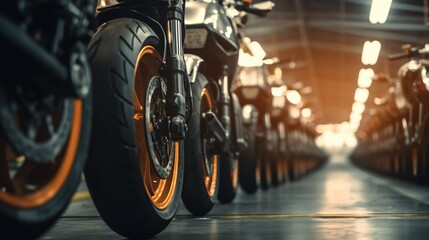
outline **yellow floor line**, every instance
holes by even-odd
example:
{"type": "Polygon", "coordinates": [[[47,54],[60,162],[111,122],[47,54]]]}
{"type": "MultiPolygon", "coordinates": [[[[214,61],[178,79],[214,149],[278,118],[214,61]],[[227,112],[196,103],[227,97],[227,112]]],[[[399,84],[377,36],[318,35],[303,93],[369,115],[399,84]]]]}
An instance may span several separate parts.
{"type": "Polygon", "coordinates": [[[89,192],[85,191],[83,192],[76,192],[72,198],[72,202],[80,201],[89,199],[91,198],[89,192]]]}
{"type": "MultiPolygon", "coordinates": [[[[278,219],[301,218],[429,218],[429,213],[370,213],[362,214],[359,213],[355,214],[248,214],[230,215],[224,214],[226,215],[208,215],[203,218],[209,219],[278,219]]],[[[182,215],[175,217],[179,219],[193,218],[195,217],[182,215]]]]}

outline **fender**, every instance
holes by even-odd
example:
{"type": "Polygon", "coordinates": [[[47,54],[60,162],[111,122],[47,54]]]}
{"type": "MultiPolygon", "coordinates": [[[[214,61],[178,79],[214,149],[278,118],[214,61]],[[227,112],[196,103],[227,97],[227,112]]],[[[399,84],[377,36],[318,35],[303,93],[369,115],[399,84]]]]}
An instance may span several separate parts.
{"type": "Polygon", "coordinates": [[[204,60],[200,57],[196,55],[192,54],[184,54],[185,61],[186,65],[187,73],[189,77],[189,80],[191,84],[195,83],[198,71],[200,65],[204,60]]]}
{"type": "Polygon", "coordinates": [[[104,23],[105,23],[114,19],[121,18],[131,18],[139,20],[147,24],[156,34],[160,38],[161,46],[158,46],[157,49],[163,57],[164,61],[166,57],[166,38],[164,29],[160,23],[154,19],[139,12],[135,10],[123,7],[112,7],[110,8],[104,9],[97,14],[95,18],[95,25],[97,28],[104,23]],[[163,47],[161,48],[158,47],[163,47]]]}

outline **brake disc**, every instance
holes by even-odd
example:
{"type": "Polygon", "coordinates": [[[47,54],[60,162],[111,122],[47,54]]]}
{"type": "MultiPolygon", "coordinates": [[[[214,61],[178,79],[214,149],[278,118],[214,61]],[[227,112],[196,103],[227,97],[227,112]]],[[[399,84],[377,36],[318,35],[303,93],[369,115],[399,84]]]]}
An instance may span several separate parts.
{"type": "Polygon", "coordinates": [[[155,77],[150,80],[146,94],[145,107],[145,124],[149,153],[151,159],[154,167],[159,177],[165,180],[171,173],[175,155],[174,147],[174,143],[169,136],[168,127],[168,118],[162,103],[167,93],[167,86],[159,77],[155,77]]]}

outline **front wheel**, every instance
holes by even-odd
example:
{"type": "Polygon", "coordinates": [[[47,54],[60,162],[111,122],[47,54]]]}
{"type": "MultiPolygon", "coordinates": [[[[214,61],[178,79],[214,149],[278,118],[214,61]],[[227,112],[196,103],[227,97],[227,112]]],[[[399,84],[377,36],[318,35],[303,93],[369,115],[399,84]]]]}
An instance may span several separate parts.
{"type": "Polygon", "coordinates": [[[270,157],[270,152],[267,151],[267,149],[263,149],[265,150],[262,150],[262,156],[259,160],[261,161],[257,163],[260,164],[259,170],[260,168],[261,189],[266,190],[268,190],[271,186],[272,188],[272,160],[273,160],[271,156],[270,157]]]}
{"type": "Polygon", "coordinates": [[[13,239],[21,239],[34,238],[45,232],[52,225],[65,209],[70,201],[79,182],[81,174],[87,155],[90,133],[91,106],[90,97],[83,98],[63,98],[55,94],[44,94],[35,90],[20,80],[16,80],[13,84],[0,83],[0,223],[2,236],[13,239]]]}
{"type": "Polygon", "coordinates": [[[208,130],[204,127],[203,120],[203,114],[209,110],[213,110],[214,106],[212,92],[208,81],[203,75],[198,74],[196,82],[192,84],[193,98],[193,112],[190,119],[189,128],[185,142],[185,168],[184,183],[182,195],[182,199],[185,206],[193,215],[203,215],[209,212],[214,206],[218,192],[219,182],[219,162],[218,155],[214,154],[209,146],[215,143],[214,139],[208,134],[208,130]]]}
{"type": "Polygon", "coordinates": [[[182,189],[184,165],[183,160],[183,143],[171,141],[168,129],[168,117],[165,110],[166,85],[165,80],[159,75],[162,61],[159,37],[144,23],[134,19],[119,18],[103,24],[92,39],[88,49],[92,67],[94,86],[94,113],[91,151],[85,173],[90,192],[98,211],[109,227],[118,233],[129,238],[144,238],[153,236],[166,228],[178,208],[182,189]]]}
{"type": "Polygon", "coordinates": [[[256,125],[245,125],[245,130],[247,137],[247,142],[248,146],[246,150],[241,152],[239,158],[239,182],[242,189],[248,194],[254,194],[257,190],[259,185],[259,181],[258,177],[259,177],[258,161],[259,152],[257,147],[256,125]]]}
{"type": "Polygon", "coordinates": [[[277,186],[280,184],[281,180],[281,168],[280,163],[281,159],[279,158],[278,149],[278,135],[276,131],[271,131],[272,139],[271,139],[273,147],[272,148],[268,155],[269,155],[270,161],[271,159],[270,164],[271,180],[272,186],[277,186]]]}
{"type": "Polygon", "coordinates": [[[239,167],[238,159],[234,158],[231,154],[225,153],[220,156],[220,183],[219,188],[218,199],[223,203],[229,203],[233,201],[237,193],[238,189],[238,171],[239,167]]]}

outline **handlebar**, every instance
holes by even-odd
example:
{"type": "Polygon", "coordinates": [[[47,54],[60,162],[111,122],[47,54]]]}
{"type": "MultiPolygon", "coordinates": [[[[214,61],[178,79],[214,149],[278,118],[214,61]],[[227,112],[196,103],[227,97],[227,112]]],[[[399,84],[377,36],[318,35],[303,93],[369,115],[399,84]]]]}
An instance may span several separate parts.
{"type": "Polygon", "coordinates": [[[391,54],[388,56],[389,60],[397,60],[407,58],[409,57],[409,53],[394,53],[396,54],[391,54]]]}
{"type": "Polygon", "coordinates": [[[234,5],[235,8],[240,11],[244,11],[261,17],[265,17],[269,12],[271,12],[275,4],[274,3],[270,1],[266,1],[258,3],[253,4],[251,3],[245,3],[241,1],[237,1],[234,5]]]}
{"type": "Polygon", "coordinates": [[[403,47],[404,51],[405,52],[392,54],[388,56],[389,60],[397,60],[407,58],[423,58],[424,56],[425,55],[429,53],[429,45],[426,45],[424,48],[420,49],[416,47],[412,47],[408,45],[404,45],[403,47]]]}

